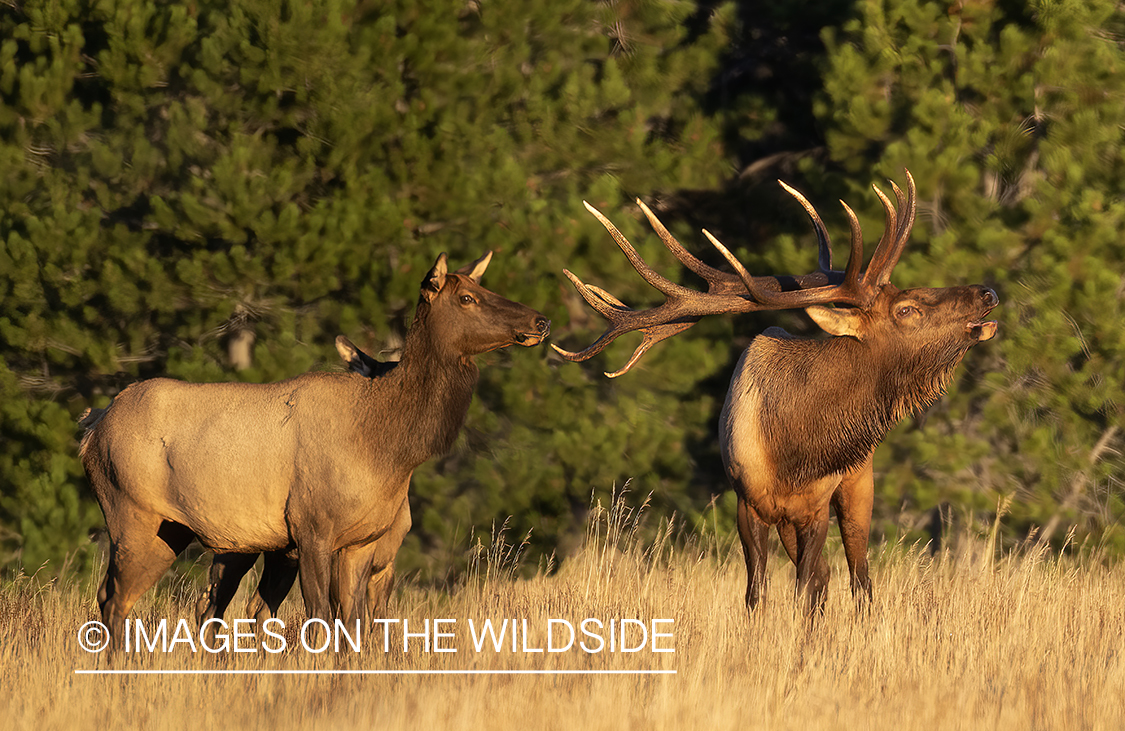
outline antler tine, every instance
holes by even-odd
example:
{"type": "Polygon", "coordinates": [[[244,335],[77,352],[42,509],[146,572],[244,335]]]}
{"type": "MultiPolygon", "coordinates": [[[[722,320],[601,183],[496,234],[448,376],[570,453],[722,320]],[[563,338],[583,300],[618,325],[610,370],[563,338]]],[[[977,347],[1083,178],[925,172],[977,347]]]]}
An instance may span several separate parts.
{"type": "Polygon", "coordinates": [[[549,345],[562,357],[566,360],[573,362],[579,362],[587,360],[603,351],[615,338],[624,332],[617,332],[618,328],[612,327],[604,332],[596,341],[586,348],[580,351],[570,351],[562,348],[553,342],[549,345]]]}
{"type": "MultiPolygon", "coordinates": [[[[916,187],[912,176],[908,170],[904,169],[907,180],[907,193],[906,200],[900,204],[900,208],[906,210],[906,216],[900,223],[900,227],[897,234],[898,239],[896,243],[899,249],[899,255],[901,255],[901,251],[910,235],[916,218],[916,187]]],[[[900,195],[901,201],[901,193],[895,185],[896,192],[900,195]]]]}
{"type": "Polygon", "coordinates": [[[650,268],[639,255],[623,234],[602,214],[587,202],[583,200],[583,204],[589,212],[591,212],[606,229],[629,260],[634,269],[639,273],[646,282],[665,295],[677,295],[684,296],[692,293],[694,291],[672,282],[650,268]]]}
{"type": "Polygon", "coordinates": [[[563,272],[572,283],[586,302],[607,319],[611,319],[618,309],[629,309],[616,298],[598,287],[585,285],[578,277],[565,268],[563,272]]]}
{"type": "Polygon", "coordinates": [[[899,187],[892,182],[891,183],[901,210],[901,217],[889,199],[877,186],[873,187],[883,204],[886,211],[886,227],[864,276],[864,283],[876,289],[888,283],[893,269],[901,255],[912,229],[916,213],[916,190],[914,180],[907,169],[907,193],[905,197],[899,187]]]}
{"type": "MultiPolygon", "coordinates": [[[[842,281],[835,279],[839,283],[787,291],[775,291],[747,285],[753,297],[762,305],[775,308],[786,308],[805,307],[816,304],[836,303],[854,305],[864,305],[870,298],[871,292],[860,279],[863,252],[862,233],[854,213],[844,204],[848,216],[851,233],[849,260],[842,281]]],[[[800,192],[783,182],[779,181],[783,188],[795,198],[805,209],[814,226],[818,241],[819,253],[818,257],[823,274],[831,281],[840,273],[822,268],[831,264],[831,253],[829,236],[821,218],[813,206],[800,192]]]]}
{"type": "Polygon", "coordinates": [[[897,211],[906,215],[898,217],[895,238],[896,247],[900,243],[905,243],[904,238],[908,236],[914,220],[911,210],[911,202],[893,180],[889,180],[890,184],[897,200],[897,211]]]}
{"type": "MultiPolygon", "coordinates": [[[[734,293],[739,291],[738,283],[741,276],[737,278],[727,273],[709,266],[694,256],[681,245],[675,237],[671,235],[659,219],[641,199],[637,198],[636,202],[665,246],[684,266],[707,282],[709,292],[734,293]]],[[[724,254],[730,262],[730,257],[724,254]]]]}
{"type": "Polygon", "coordinates": [[[607,291],[594,285],[586,285],[587,289],[593,292],[604,301],[616,307],[627,310],[631,309],[620,300],[607,291]]]}
{"type": "Polygon", "coordinates": [[[864,283],[874,287],[880,270],[885,264],[889,247],[893,247],[893,241],[897,227],[898,216],[894,206],[878,186],[873,184],[872,188],[879,198],[885,210],[885,220],[884,231],[877,244],[864,276],[864,283]]]}
{"type": "Polygon", "coordinates": [[[702,233],[727,261],[734,269],[737,275],[747,289],[752,295],[756,287],[752,277],[742,264],[722,243],[707,230],[703,228],[702,233]]]}
{"type": "Polygon", "coordinates": [[[642,330],[643,334],[642,342],[637,347],[627,363],[617,371],[603,373],[610,378],[615,378],[629,371],[652,346],[689,328],[697,322],[698,318],[687,322],[677,323],[671,323],[642,330]]]}
{"type": "MultiPolygon", "coordinates": [[[[733,268],[746,289],[757,302],[764,302],[773,294],[759,285],[758,280],[749,273],[738,259],[715,237],[705,228],[702,232],[705,236],[733,268]]],[[[774,278],[765,278],[775,282],[774,278]]]]}
{"type": "Polygon", "coordinates": [[[863,262],[863,246],[862,231],[858,219],[853,211],[845,202],[840,200],[848,219],[851,235],[851,250],[844,276],[844,282],[853,287],[859,288],[861,277],[861,269],[863,262]]]}
{"type": "Polygon", "coordinates": [[[832,259],[830,239],[826,228],[818,213],[812,205],[801,193],[784,182],[779,180],[780,185],[801,204],[812,221],[818,242],[818,266],[821,272],[827,273],[831,271],[832,265],[832,259]]]}

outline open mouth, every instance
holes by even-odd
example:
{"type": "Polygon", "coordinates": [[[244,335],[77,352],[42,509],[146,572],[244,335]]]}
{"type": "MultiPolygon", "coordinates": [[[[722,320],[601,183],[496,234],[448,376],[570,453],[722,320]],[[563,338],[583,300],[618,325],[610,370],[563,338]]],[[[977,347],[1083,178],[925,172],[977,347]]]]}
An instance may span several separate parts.
{"type": "Polygon", "coordinates": [[[966,328],[977,341],[986,341],[991,339],[996,336],[998,325],[996,321],[985,321],[981,322],[970,323],[966,328]]]}
{"type": "MultiPolygon", "coordinates": [[[[982,318],[981,321],[971,322],[966,325],[966,329],[974,339],[980,342],[991,340],[997,334],[998,324],[995,320],[987,321],[982,318]]],[[[985,311],[984,316],[987,316],[991,312],[992,306],[985,311]]]]}
{"type": "Polygon", "coordinates": [[[550,333],[549,323],[543,332],[538,332],[516,333],[514,336],[514,342],[519,345],[527,347],[531,347],[539,344],[543,342],[550,333]]]}

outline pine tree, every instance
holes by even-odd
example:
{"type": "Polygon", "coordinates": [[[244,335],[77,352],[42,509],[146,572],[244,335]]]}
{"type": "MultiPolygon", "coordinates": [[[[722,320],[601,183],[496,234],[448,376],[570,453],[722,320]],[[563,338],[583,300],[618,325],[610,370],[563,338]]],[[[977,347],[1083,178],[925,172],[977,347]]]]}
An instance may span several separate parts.
{"type": "MultiPolygon", "coordinates": [[[[342,332],[370,351],[392,350],[413,309],[419,280],[440,251],[461,263],[496,250],[485,285],[550,315],[560,338],[601,329],[560,276],[563,266],[581,269],[627,296],[651,297],[580,202],[588,197],[641,239],[631,196],[714,186],[724,172],[717,128],[698,108],[722,49],[724,14],[700,26],[692,5],[657,1],[601,5],[580,1],[524,4],[516,14],[464,2],[390,3],[199,2],[188,5],[77,1],[4,6],[0,15],[0,151],[7,173],[0,186],[0,386],[5,397],[0,452],[0,539],[27,567],[78,549],[83,560],[92,554],[83,536],[102,522],[77,462],[75,417],[87,406],[103,406],[130,381],[162,375],[194,381],[276,380],[318,367],[338,367],[332,339],[342,332]]],[[[415,473],[413,557],[403,566],[446,572],[469,532],[514,515],[513,531],[535,530],[540,550],[550,552],[575,528],[591,492],[635,476],[680,504],[694,469],[682,445],[708,430],[709,404],[687,395],[721,363],[718,345],[689,338],[666,349],[667,357],[621,388],[606,383],[596,368],[560,364],[545,348],[490,356],[463,437],[448,458],[415,473]]],[[[649,235],[641,250],[660,261],[659,244],[649,235]]]]}
{"type": "MultiPolygon", "coordinates": [[[[894,433],[877,461],[884,517],[901,512],[900,528],[920,524],[922,510],[946,501],[954,511],[988,515],[1005,496],[1013,496],[1010,524],[1022,537],[1036,529],[1058,542],[1070,526],[1120,547],[1125,539],[1117,527],[1122,517],[1122,370],[1125,360],[1121,334],[1123,237],[1122,132],[1125,126],[1125,55],[1121,46],[1122,17],[1116,4],[1100,0],[1044,0],[1025,7],[982,2],[942,4],[900,0],[860,3],[860,18],[825,34],[830,59],[817,109],[835,170],[824,186],[845,189],[848,201],[864,200],[862,189],[871,179],[899,178],[908,166],[919,184],[919,217],[907,255],[895,272],[900,287],[984,282],[1000,293],[1000,339],[971,351],[950,394],[921,420],[894,433]]],[[[864,213],[876,227],[880,211],[870,205],[864,213]]]]}

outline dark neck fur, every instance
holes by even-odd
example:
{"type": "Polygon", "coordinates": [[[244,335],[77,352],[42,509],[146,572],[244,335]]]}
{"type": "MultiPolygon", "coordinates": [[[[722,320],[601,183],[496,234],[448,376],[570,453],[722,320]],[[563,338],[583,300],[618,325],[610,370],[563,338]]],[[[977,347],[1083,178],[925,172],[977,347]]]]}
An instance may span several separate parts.
{"type": "MultiPolygon", "coordinates": [[[[426,324],[428,305],[420,303],[413,323],[405,338],[401,361],[386,377],[390,401],[383,416],[386,425],[377,425],[376,431],[399,443],[398,460],[412,468],[431,458],[445,453],[451,448],[464,422],[479,372],[471,357],[456,353],[436,342],[426,324]]],[[[375,386],[381,379],[376,379],[370,382],[375,386]]]]}
{"type": "Polygon", "coordinates": [[[942,394],[964,349],[939,353],[904,353],[876,355],[866,344],[852,338],[837,337],[826,340],[777,339],[774,357],[763,359],[752,377],[762,395],[760,417],[767,445],[781,481],[795,488],[820,478],[858,467],[894,425],[911,412],[926,408],[942,394]]]}

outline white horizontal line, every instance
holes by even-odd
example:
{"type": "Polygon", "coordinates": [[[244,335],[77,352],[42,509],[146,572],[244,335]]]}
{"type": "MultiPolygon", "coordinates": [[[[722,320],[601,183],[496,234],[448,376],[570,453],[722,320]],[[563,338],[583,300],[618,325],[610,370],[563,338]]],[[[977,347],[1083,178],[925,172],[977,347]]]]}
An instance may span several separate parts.
{"type": "Polygon", "coordinates": [[[80,675],[673,675],[677,674],[677,670],[540,670],[534,669],[518,670],[400,670],[382,669],[360,670],[315,670],[281,669],[246,670],[234,669],[196,670],[157,670],[153,669],[129,670],[120,669],[90,670],[77,669],[74,673],[80,675]]]}

